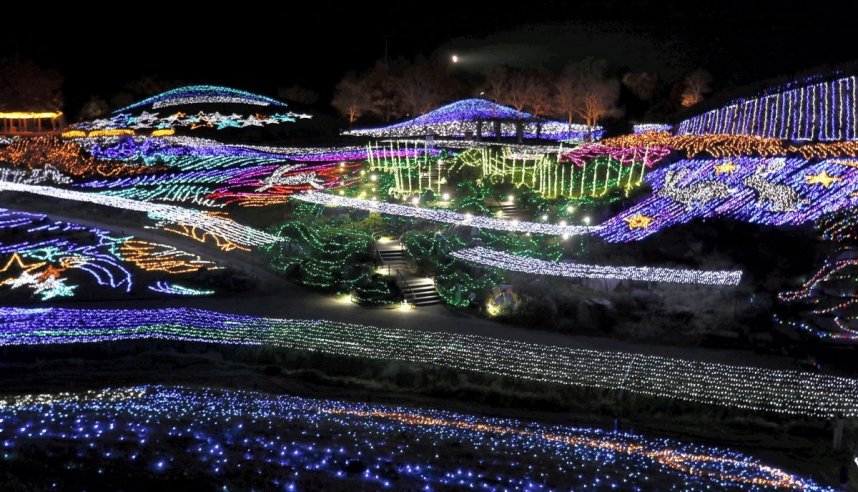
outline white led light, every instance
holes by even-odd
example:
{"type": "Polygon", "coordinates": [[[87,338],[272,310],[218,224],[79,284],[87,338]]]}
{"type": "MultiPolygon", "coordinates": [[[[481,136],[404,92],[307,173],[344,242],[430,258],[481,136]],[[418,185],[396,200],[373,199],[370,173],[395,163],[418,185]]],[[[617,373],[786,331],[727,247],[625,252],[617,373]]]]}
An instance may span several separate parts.
{"type": "Polygon", "coordinates": [[[715,285],[738,285],[742,276],[742,271],[712,271],[651,267],[623,267],[569,263],[561,263],[523,257],[481,247],[476,247],[452,252],[451,256],[478,264],[508,270],[538,275],[557,276],[571,278],[597,278],[654,282],[662,282],[715,285]]]}
{"type": "Polygon", "coordinates": [[[207,231],[239,244],[254,246],[276,242],[282,239],[259,230],[245,226],[224,218],[208,215],[200,211],[168,205],[145,202],[119,197],[88,193],[49,187],[6,182],[0,182],[0,191],[10,191],[31,193],[66,200],[78,201],[135,211],[146,212],[153,220],[187,225],[207,231]]]}
{"type": "Polygon", "coordinates": [[[558,236],[566,234],[571,235],[587,234],[599,229],[600,226],[587,227],[562,225],[504,220],[459,213],[445,210],[434,210],[381,202],[331,195],[323,193],[312,192],[293,195],[293,199],[329,206],[346,207],[372,211],[386,214],[423,219],[452,224],[463,224],[471,227],[516,232],[527,232],[558,236]]]}

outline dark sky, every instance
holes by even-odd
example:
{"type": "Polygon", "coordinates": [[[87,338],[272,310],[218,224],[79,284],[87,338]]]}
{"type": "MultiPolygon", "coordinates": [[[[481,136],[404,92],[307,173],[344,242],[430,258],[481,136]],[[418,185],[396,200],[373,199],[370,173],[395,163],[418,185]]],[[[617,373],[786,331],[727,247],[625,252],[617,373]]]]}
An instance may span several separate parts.
{"type": "Polygon", "coordinates": [[[248,2],[232,2],[223,10],[201,2],[196,9],[179,7],[177,2],[126,3],[114,12],[73,9],[49,16],[56,20],[45,20],[42,6],[5,18],[0,38],[0,55],[20,54],[56,68],[66,76],[66,103],[73,108],[92,94],[109,96],[130,80],[146,75],[198,83],[218,83],[274,95],[277,86],[296,83],[319,90],[325,98],[345,71],[364,68],[383,55],[386,38],[391,56],[444,55],[453,50],[463,57],[459,70],[483,69],[497,63],[554,68],[587,55],[606,59],[618,68],[656,71],[668,80],[699,66],[711,70],[717,86],[731,86],[823,64],[857,59],[852,2],[805,2],[800,10],[777,1],[729,0],[707,2],[679,1],[646,2],[641,0],[519,1],[520,8],[497,8],[497,2],[347,2],[346,6],[334,6],[321,2],[285,2],[277,9],[248,2]],[[15,24],[11,18],[29,19],[15,24]]]}

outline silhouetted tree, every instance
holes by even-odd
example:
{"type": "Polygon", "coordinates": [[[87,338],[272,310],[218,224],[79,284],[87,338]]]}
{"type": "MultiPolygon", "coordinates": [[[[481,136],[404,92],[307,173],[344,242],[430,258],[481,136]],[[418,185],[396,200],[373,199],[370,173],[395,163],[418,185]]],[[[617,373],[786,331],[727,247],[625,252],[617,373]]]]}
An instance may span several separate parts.
{"type": "Polygon", "coordinates": [[[113,95],[110,99],[110,104],[111,108],[115,109],[123,107],[153,95],[186,85],[184,81],[159,79],[156,75],[147,75],[126,83],[119,92],[113,95]]]}
{"type": "Polygon", "coordinates": [[[78,120],[91,120],[103,117],[104,116],[109,113],[110,109],[109,104],[105,100],[92,95],[89,100],[82,107],[78,114],[78,120]]]}
{"type": "Polygon", "coordinates": [[[550,112],[554,97],[551,82],[548,74],[543,72],[535,71],[529,73],[526,84],[524,108],[536,116],[545,116],[550,112]]]}
{"type": "Polygon", "coordinates": [[[0,109],[16,111],[54,111],[62,109],[63,103],[62,85],[63,77],[58,71],[41,67],[29,60],[18,57],[0,59],[0,109]]]}
{"type": "Polygon", "coordinates": [[[307,105],[312,105],[317,101],[319,96],[318,92],[300,86],[296,84],[288,87],[281,87],[277,89],[278,97],[285,100],[307,105]]]}
{"type": "Polygon", "coordinates": [[[504,67],[494,67],[485,78],[485,91],[483,91],[488,98],[495,102],[500,102],[506,98],[506,91],[508,83],[509,74],[509,70],[504,67]]]}
{"type": "Polygon", "coordinates": [[[458,86],[457,82],[451,78],[447,72],[440,67],[431,63],[420,55],[412,64],[405,66],[401,73],[394,77],[395,90],[397,101],[396,106],[401,108],[409,115],[419,115],[427,112],[454,98],[457,92],[458,86]]]}
{"type": "Polygon", "coordinates": [[[619,94],[619,80],[607,76],[607,63],[603,60],[594,60],[589,58],[580,62],[568,64],[555,83],[556,92],[555,101],[555,107],[564,114],[568,122],[572,122],[576,117],[589,126],[594,126],[605,118],[622,116],[622,111],[617,105],[619,94]]]}
{"type": "Polygon", "coordinates": [[[523,110],[526,104],[527,98],[527,93],[530,88],[530,74],[522,70],[517,70],[509,73],[506,82],[505,95],[501,98],[501,102],[505,103],[519,111],[523,110]]]}
{"type": "Polygon", "coordinates": [[[350,127],[359,117],[373,109],[373,103],[370,96],[366,78],[361,78],[357,76],[355,72],[349,72],[345,76],[335,87],[334,96],[331,104],[348,119],[350,127]]]}
{"type": "Polygon", "coordinates": [[[646,72],[640,72],[636,73],[630,72],[622,76],[622,82],[636,97],[642,101],[651,101],[654,95],[658,85],[658,75],[646,72]]]}

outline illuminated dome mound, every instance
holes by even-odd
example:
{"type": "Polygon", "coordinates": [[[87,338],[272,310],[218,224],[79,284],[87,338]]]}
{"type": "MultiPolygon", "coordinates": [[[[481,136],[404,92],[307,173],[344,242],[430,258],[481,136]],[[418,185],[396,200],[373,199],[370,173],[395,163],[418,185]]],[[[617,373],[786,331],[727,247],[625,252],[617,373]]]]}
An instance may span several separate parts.
{"type": "Polygon", "coordinates": [[[384,127],[353,130],[343,133],[347,135],[375,137],[420,137],[430,135],[446,137],[463,137],[471,135],[486,137],[500,136],[505,137],[539,138],[555,140],[587,138],[600,135],[602,128],[549,120],[484,99],[472,98],[454,102],[412,119],[384,127]]]}
{"type": "MultiPolygon", "coordinates": [[[[285,109],[288,104],[268,97],[233,88],[208,85],[196,85],[173,89],[148,98],[115,111],[109,117],[76,123],[63,133],[64,138],[110,137],[129,136],[172,136],[178,129],[186,134],[194,130],[219,130],[267,127],[278,127],[283,124],[312,119],[312,115],[285,109]]],[[[285,134],[286,129],[279,129],[279,134],[285,134]]]]}
{"type": "Polygon", "coordinates": [[[191,85],[169,90],[117,110],[113,113],[119,113],[150,106],[154,109],[158,109],[179,106],[206,104],[237,104],[257,106],[276,106],[285,107],[286,103],[268,97],[237,89],[222,86],[204,85],[191,85]]]}

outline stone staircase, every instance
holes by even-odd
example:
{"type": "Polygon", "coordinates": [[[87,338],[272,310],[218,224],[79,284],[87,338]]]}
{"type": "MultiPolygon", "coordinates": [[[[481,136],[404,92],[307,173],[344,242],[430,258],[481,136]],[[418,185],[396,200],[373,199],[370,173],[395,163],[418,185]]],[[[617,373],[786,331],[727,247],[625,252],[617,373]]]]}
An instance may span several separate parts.
{"type": "Polygon", "coordinates": [[[497,202],[494,206],[490,205],[490,209],[496,214],[499,210],[501,213],[500,218],[508,220],[525,220],[525,213],[517,206],[515,202],[505,201],[497,202]]]}
{"type": "Polygon", "coordinates": [[[397,285],[402,293],[405,300],[415,306],[423,306],[442,303],[442,301],[437,292],[433,279],[429,278],[422,278],[413,276],[406,279],[401,276],[397,281],[397,285]]]}
{"type": "Polygon", "coordinates": [[[380,264],[379,273],[396,278],[396,284],[406,301],[415,306],[422,306],[441,303],[442,301],[438,295],[433,279],[420,277],[413,274],[404,255],[404,250],[399,240],[379,239],[376,243],[376,249],[380,264]]]}

